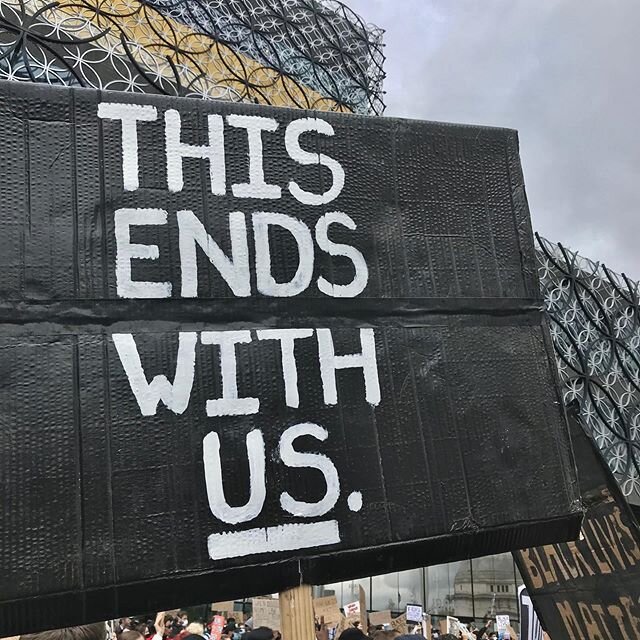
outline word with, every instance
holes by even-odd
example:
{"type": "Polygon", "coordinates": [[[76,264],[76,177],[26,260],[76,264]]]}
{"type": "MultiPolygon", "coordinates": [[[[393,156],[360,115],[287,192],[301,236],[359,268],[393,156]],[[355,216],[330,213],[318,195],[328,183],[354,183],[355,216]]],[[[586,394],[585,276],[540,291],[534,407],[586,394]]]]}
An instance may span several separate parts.
{"type": "Polygon", "coordinates": [[[361,353],[336,355],[331,329],[290,329],[277,329],[220,331],[180,332],[175,373],[172,384],[164,374],[157,375],[149,382],[144,370],[134,336],[130,333],[113,334],[112,339],[142,415],[147,416],[155,415],[160,401],[174,414],[182,414],[188,407],[194,382],[197,344],[218,346],[222,386],[222,397],[206,400],[206,416],[231,416],[257,414],[260,408],[260,399],[255,397],[240,397],[238,393],[236,347],[240,345],[258,341],[274,340],[279,341],[286,406],[299,408],[298,371],[295,353],[296,341],[311,338],[315,334],[317,340],[319,364],[325,405],[336,405],[338,400],[336,378],[336,371],[353,368],[361,368],[364,376],[366,401],[374,406],[380,403],[380,391],[374,329],[359,329],[361,353]]]}
{"type": "MultiPolygon", "coordinates": [[[[352,281],[346,284],[334,284],[321,276],[316,280],[319,292],[332,297],[355,297],[366,288],[368,280],[368,268],[362,253],[353,246],[334,242],[329,237],[329,228],[333,225],[340,225],[352,231],[356,230],[356,223],[345,213],[335,211],[324,214],[317,220],[314,235],[304,222],[285,214],[261,211],[252,214],[256,283],[258,293],[272,297],[290,297],[298,295],[308,288],[313,277],[315,255],[314,240],[320,250],[332,256],[341,256],[353,262],[354,275],[352,281]],[[286,282],[278,282],[274,277],[272,267],[272,254],[269,235],[273,227],[287,232],[296,243],[298,255],[298,266],[292,278],[286,282]]],[[[228,216],[228,226],[231,243],[231,257],[227,256],[191,210],[177,211],[181,276],[181,298],[193,298],[198,296],[197,246],[202,250],[236,297],[252,296],[247,223],[243,212],[231,212],[228,216]]],[[[132,276],[132,259],[157,260],[160,256],[158,245],[132,243],[130,237],[131,227],[168,225],[168,211],[155,208],[123,208],[115,211],[114,218],[116,245],[116,280],[118,296],[124,298],[171,298],[173,288],[171,282],[133,281],[132,276]]]]}
{"type": "MultiPolygon", "coordinates": [[[[195,145],[184,143],[181,139],[181,118],[178,111],[170,109],[164,113],[167,186],[170,192],[181,192],[184,186],[183,163],[184,158],[197,158],[209,161],[210,192],[215,195],[225,195],[227,190],[225,143],[225,121],[220,114],[207,115],[208,145],[195,145]]],[[[312,193],[302,188],[293,180],[289,182],[288,189],[292,196],[302,204],[316,206],[327,204],[337,198],[343,190],[346,175],[340,163],[325,154],[302,149],[300,139],[303,134],[314,133],[333,137],[335,129],[327,122],[318,118],[298,118],[287,125],[284,137],[285,149],[290,158],[301,165],[324,166],[331,172],[332,180],[328,189],[322,193],[312,193]]],[[[226,116],[226,124],[231,127],[245,130],[248,144],[248,181],[231,185],[233,196],[240,198],[279,199],[282,195],[282,187],[266,183],[263,167],[263,133],[274,133],[279,127],[279,123],[273,118],[251,115],[234,114],[226,116]]],[[[156,107],[148,105],[113,103],[99,103],[98,114],[100,118],[120,121],[122,137],[121,145],[123,186],[126,191],[136,191],[139,187],[138,123],[156,121],[158,116],[156,107]]]]}

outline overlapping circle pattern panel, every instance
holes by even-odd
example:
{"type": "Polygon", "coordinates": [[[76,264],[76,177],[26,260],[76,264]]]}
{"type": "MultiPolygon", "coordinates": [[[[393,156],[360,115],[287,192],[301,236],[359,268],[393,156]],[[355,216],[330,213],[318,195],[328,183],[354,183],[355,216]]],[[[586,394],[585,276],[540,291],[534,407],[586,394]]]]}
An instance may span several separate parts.
{"type": "Polygon", "coordinates": [[[582,257],[577,253],[537,236],[540,281],[550,324],[558,369],[562,383],[565,404],[578,403],[582,424],[595,441],[618,480],[624,494],[636,502],[640,501],[640,311],[637,282],[608,270],[606,266],[582,257]]]}
{"type": "Polygon", "coordinates": [[[239,101],[322,110],[382,114],[383,53],[380,30],[367,24],[336,0],[57,0],[0,0],[0,78],[104,89],[239,101]]]}

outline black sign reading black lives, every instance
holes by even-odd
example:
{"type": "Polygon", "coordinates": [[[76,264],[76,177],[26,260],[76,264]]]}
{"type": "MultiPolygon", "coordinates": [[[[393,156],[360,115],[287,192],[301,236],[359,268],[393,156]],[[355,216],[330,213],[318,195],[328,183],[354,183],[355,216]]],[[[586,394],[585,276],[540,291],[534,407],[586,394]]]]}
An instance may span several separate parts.
{"type": "Polygon", "coordinates": [[[2,479],[0,635],[158,608],[272,592],[303,582],[326,582],[568,538],[577,531],[576,491],[566,431],[541,314],[532,242],[515,135],[513,131],[14,84],[0,87],[0,247],[4,266],[0,272],[0,400],[2,479]]]}
{"type": "Polygon", "coordinates": [[[585,638],[599,638],[605,640],[626,640],[640,636],[640,528],[629,506],[596,446],[584,432],[575,419],[570,421],[583,502],[587,509],[578,541],[520,550],[514,553],[529,594],[540,620],[551,637],[578,640],[585,638]]]}

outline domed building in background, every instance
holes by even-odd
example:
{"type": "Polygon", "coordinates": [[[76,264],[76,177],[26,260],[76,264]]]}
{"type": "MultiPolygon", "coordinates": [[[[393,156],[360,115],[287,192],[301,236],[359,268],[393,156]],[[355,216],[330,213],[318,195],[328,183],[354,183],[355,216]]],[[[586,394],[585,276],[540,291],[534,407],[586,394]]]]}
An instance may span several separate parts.
{"type": "Polygon", "coordinates": [[[473,569],[471,564],[465,564],[456,574],[453,597],[454,607],[457,616],[478,618],[493,617],[497,614],[508,614],[512,620],[518,617],[517,587],[515,579],[512,559],[510,553],[476,559],[473,563],[473,569]]]}

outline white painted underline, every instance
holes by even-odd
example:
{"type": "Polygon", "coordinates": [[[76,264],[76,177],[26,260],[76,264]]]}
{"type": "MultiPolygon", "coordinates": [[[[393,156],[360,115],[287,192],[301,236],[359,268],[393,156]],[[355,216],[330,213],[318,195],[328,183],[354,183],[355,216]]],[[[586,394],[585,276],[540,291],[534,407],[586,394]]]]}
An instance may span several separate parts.
{"type": "Polygon", "coordinates": [[[341,539],[337,520],[309,523],[294,523],[271,527],[211,534],[208,538],[208,551],[211,559],[216,560],[239,557],[263,553],[289,551],[306,548],[311,548],[340,543],[341,539]]]}

